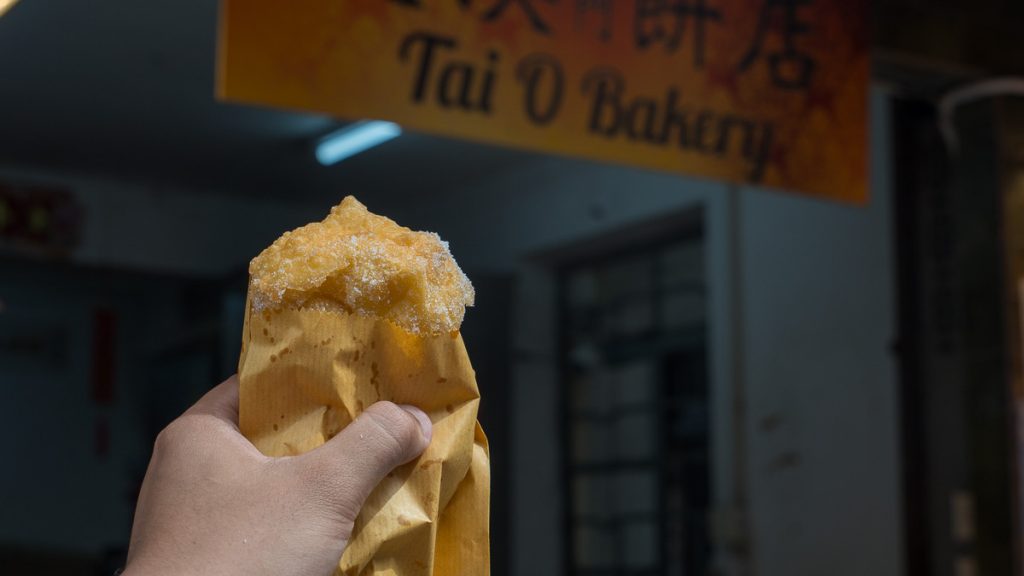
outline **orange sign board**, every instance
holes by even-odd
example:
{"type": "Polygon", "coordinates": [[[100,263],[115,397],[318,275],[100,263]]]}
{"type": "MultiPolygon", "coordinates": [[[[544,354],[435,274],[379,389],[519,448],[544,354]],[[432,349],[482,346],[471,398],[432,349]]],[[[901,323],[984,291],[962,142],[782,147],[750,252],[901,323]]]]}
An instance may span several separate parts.
{"type": "Polygon", "coordinates": [[[867,0],[290,0],[223,0],[218,92],[226,100],[322,112],[349,119],[390,119],[409,129],[498,144],[780,188],[846,201],[866,200],[869,57],[867,0]]]}

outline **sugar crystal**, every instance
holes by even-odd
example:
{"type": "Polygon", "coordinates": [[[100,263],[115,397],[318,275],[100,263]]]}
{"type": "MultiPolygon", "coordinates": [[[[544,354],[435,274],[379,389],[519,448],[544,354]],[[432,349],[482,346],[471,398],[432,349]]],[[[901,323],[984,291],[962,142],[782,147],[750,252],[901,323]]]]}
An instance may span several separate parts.
{"type": "Polygon", "coordinates": [[[439,334],[457,331],[461,325],[467,306],[473,306],[474,289],[452,256],[446,243],[436,233],[414,232],[385,217],[375,215],[353,197],[348,196],[325,219],[284,234],[250,263],[250,301],[256,312],[284,307],[344,311],[386,319],[412,333],[439,334]]]}

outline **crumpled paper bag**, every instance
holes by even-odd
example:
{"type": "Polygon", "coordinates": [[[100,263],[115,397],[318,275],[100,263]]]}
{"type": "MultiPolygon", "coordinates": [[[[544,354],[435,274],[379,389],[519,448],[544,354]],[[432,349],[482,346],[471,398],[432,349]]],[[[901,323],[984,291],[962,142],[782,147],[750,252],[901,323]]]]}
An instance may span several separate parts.
{"type": "Polygon", "coordinates": [[[487,440],[477,420],[479,390],[461,335],[415,336],[386,321],[342,312],[285,309],[255,313],[247,302],[240,368],[240,430],[263,454],[276,457],[299,454],[318,447],[345,427],[367,407],[380,400],[415,405],[428,413],[434,425],[430,446],[419,459],[395,470],[373,491],[356,521],[353,534],[335,576],[401,575],[489,576],[489,461],[487,440]]]}

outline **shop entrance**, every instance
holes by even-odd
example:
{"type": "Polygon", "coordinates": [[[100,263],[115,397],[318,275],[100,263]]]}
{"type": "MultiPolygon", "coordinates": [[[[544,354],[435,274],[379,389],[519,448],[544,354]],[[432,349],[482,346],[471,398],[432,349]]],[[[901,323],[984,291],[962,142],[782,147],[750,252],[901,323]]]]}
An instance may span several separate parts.
{"type": "Polygon", "coordinates": [[[620,246],[576,259],[560,268],[559,284],[565,491],[573,496],[565,502],[567,558],[570,573],[582,576],[616,575],[647,576],[707,574],[711,546],[708,532],[710,499],[710,424],[703,235],[699,223],[692,222],[662,234],[653,234],[623,250],[620,246]]]}

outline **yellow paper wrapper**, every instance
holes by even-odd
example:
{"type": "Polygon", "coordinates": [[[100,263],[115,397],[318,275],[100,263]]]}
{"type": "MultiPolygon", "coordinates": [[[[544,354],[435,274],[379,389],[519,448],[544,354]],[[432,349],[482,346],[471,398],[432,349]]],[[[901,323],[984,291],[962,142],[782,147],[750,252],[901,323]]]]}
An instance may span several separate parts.
{"type": "Polygon", "coordinates": [[[370,496],[356,521],[353,534],[335,576],[396,575],[489,576],[489,461],[487,440],[477,420],[479,397],[475,376],[460,334],[433,336],[413,335],[382,319],[331,311],[282,309],[257,313],[247,304],[240,365],[240,430],[264,454],[275,457],[294,455],[314,449],[339,432],[366,408],[381,399],[422,408],[433,421],[433,436],[429,447],[419,459],[393,471],[370,496]]]}

